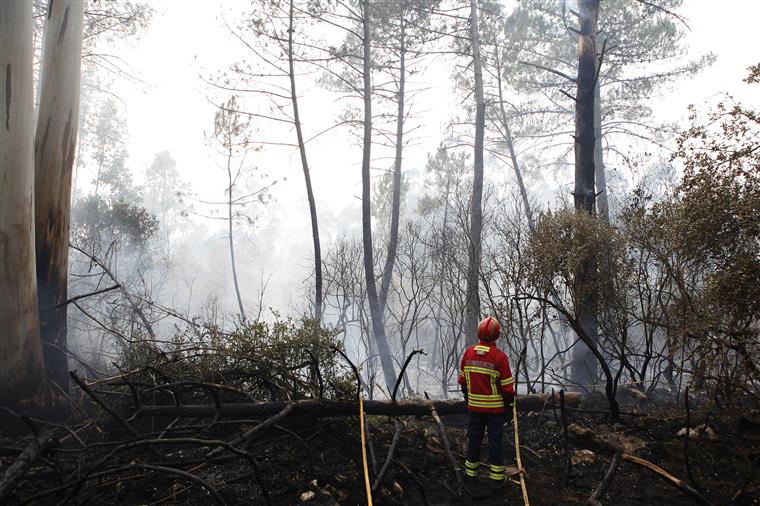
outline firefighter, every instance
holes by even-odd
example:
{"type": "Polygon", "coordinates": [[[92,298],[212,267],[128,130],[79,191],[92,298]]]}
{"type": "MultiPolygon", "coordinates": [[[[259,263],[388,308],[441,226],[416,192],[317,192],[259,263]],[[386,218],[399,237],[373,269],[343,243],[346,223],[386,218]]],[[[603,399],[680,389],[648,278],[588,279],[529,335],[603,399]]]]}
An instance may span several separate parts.
{"type": "Polygon", "coordinates": [[[469,417],[467,433],[468,437],[465,465],[466,480],[471,484],[475,483],[480,465],[480,449],[486,428],[488,432],[489,458],[489,475],[491,482],[498,487],[504,483],[505,475],[502,441],[504,426],[511,418],[515,395],[514,379],[511,372],[508,357],[495,344],[500,335],[501,327],[498,321],[492,317],[486,317],[479,323],[477,330],[478,344],[469,347],[462,357],[458,381],[467,403],[469,417]]]}

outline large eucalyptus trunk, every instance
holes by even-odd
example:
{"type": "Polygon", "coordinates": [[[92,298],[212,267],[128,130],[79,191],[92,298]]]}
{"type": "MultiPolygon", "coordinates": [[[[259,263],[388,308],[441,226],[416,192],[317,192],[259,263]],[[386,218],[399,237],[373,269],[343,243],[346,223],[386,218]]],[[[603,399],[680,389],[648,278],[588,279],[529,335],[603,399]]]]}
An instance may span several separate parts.
{"type": "Polygon", "coordinates": [[[474,164],[472,195],[470,205],[470,223],[468,253],[468,264],[465,309],[465,323],[466,341],[469,345],[476,341],[476,329],[480,316],[479,277],[481,264],[482,246],[481,242],[482,230],[482,204],[484,153],[485,110],[478,23],[477,0],[471,0],[470,39],[472,51],[475,87],[476,112],[475,121],[474,164]]]}
{"type": "Polygon", "coordinates": [[[305,146],[300,118],[296,88],[293,42],[294,0],[290,0],[289,17],[288,44],[289,79],[290,79],[291,97],[293,112],[293,119],[296,131],[299,150],[306,188],[311,221],[315,268],[315,295],[314,318],[319,321],[322,316],[323,283],[320,239],[316,206],[311,181],[305,146]]]}
{"type": "Polygon", "coordinates": [[[371,80],[371,52],[369,0],[363,0],[362,4],[363,26],[363,87],[364,109],[363,137],[362,178],[362,218],[363,240],[363,258],[372,329],[383,371],[385,381],[388,392],[395,385],[396,375],[393,360],[383,324],[382,311],[378,297],[374,269],[374,260],[371,221],[370,167],[371,157],[372,99],[371,80]]]}
{"type": "Polygon", "coordinates": [[[404,96],[405,90],[405,76],[406,72],[405,65],[406,52],[405,41],[404,9],[401,9],[400,20],[400,31],[399,40],[400,44],[399,59],[398,101],[396,131],[396,138],[392,193],[391,220],[386,258],[381,280],[380,303],[381,312],[385,310],[387,298],[397,251],[400,214],[400,202],[402,171],[403,137],[404,130],[405,108],[404,96]]]}
{"type": "Polygon", "coordinates": [[[0,5],[0,74],[2,78],[3,96],[0,107],[0,232],[0,405],[23,411],[36,407],[40,408],[44,405],[45,380],[38,314],[34,243],[34,171],[33,119],[34,111],[32,57],[32,3],[23,1],[2,1],[0,5]]]}
{"type": "MultiPolygon", "coordinates": [[[[575,176],[574,203],[576,211],[595,215],[595,134],[594,123],[595,81],[597,66],[595,37],[599,4],[599,0],[581,0],[579,4],[579,22],[580,28],[576,102],[575,135],[575,176]]],[[[576,318],[586,334],[596,347],[598,341],[597,298],[592,288],[597,281],[595,273],[597,261],[595,255],[591,255],[580,267],[574,282],[576,318]]],[[[571,364],[572,381],[577,384],[586,385],[595,381],[598,369],[596,359],[590,347],[584,342],[579,342],[573,349],[571,364]]]]}
{"type": "Polygon", "coordinates": [[[76,149],[79,112],[81,61],[84,10],[86,2],[77,0],[56,0],[49,3],[43,38],[39,96],[40,100],[35,135],[35,207],[37,276],[42,340],[47,378],[66,391],[68,386],[66,305],[55,307],[67,301],[68,260],[72,172],[76,149]]]}

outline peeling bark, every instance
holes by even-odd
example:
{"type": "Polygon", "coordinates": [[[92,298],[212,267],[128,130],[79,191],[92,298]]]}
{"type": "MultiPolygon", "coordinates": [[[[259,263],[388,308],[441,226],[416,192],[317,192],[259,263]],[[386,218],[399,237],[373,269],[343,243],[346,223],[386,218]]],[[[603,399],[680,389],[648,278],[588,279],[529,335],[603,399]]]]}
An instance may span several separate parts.
{"type": "Polygon", "coordinates": [[[35,170],[35,197],[37,276],[44,360],[48,380],[57,383],[64,391],[68,389],[68,371],[67,358],[64,351],[67,347],[66,306],[51,309],[67,300],[68,256],[72,170],[76,148],[79,112],[83,19],[86,2],[71,0],[50,1],[43,39],[39,93],[40,99],[35,136],[34,162],[35,170]]]}

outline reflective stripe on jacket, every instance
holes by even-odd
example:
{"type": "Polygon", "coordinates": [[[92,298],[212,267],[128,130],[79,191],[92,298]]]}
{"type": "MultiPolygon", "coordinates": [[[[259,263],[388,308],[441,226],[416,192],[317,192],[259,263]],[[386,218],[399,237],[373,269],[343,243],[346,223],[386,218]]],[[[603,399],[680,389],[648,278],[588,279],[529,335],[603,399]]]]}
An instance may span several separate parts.
{"type": "Polygon", "coordinates": [[[476,345],[469,347],[465,352],[461,360],[458,383],[467,388],[468,396],[468,409],[471,411],[493,413],[501,413],[505,411],[502,393],[509,393],[514,394],[514,381],[506,354],[496,347],[494,343],[481,341],[476,345]]]}

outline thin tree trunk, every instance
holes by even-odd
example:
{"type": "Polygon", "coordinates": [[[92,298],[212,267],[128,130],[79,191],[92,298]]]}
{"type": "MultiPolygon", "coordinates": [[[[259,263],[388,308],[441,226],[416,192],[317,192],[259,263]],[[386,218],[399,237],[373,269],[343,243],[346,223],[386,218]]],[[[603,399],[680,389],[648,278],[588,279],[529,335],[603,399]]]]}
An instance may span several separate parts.
{"type": "Polygon", "coordinates": [[[315,267],[315,295],[314,318],[319,321],[322,317],[323,283],[320,239],[316,206],[310,176],[300,118],[296,88],[294,60],[293,43],[294,0],[290,0],[288,40],[288,50],[289,74],[294,121],[307,194],[311,220],[315,267]]]}
{"type": "Polygon", "coordinates": [[[472,50],[475,87],[476,112],[475,121],[474,166],[472,196],[470,206],[469,257],[467,279],[465,309],[465,338],[467,343],[474,343],[476,339],[475,331],[480,317],[479,278],[481,263],[482,246],[481,242],[482,230],[482,199],[483,183],[485,111],[478,23],[477,0],[471,0],[470,39],[472,50]]]}
{"type": "MultiPolygon", "coordinates": [[[[606,222],[610,221],[608,202],[608,195],[606,179],[606,174],[603,155],[601,101],[600,84],[597,78],[594,94],[594,149],[595,181],[597,196],[597,208],[599,217],[606,222]]],[[[601,39],[597,38],[597,42],[601,39]]]]}
{"type": "MultiPolygon", "coordinates": [[[[580,26],[578,72],[577,82],[575,130],[575,176],[574,203],[576,211],[595,215],[594,138],[594,115],[595,81],[597,66],[595,39],[599,0],[582,0],[579,4],[579,22],[580,26]]],[[[582,329],[594,344],[598,344],[597,298],[592,288],[596,282],[595,273],[597,260],[592,256],[582,264],[575,278],[576,306],[576,316],[582,329]]],[[[589,346],[582,342],[574,346],[571,367],[572,381],[578,384],[585,385],[595,381],[598,369],[596,359],[589,346]]]]}
{"type": "Polygon", "coordinates": [[[391,224],[389,234],[389,240],[383,273],[381,278],[380,307],[381,311],[385,310],[388,292],[390,285],[397,251],[400,214],[400,200],[402,172],[401,173],[402,161],[404,125],[405,108],[405,55],[405,38],[404,11],[402,7],[400,17],[400,53],[398,99],[395,154],[392,193],[391,224]]]}
{"type": "Polygon", "coordinates": [[[20,409],[44,405],[45,377],[39,327],[34,245],[33,101],[32,48],[32,6],[30,2],[0,2],[0,75],[4,93],[0,106],[0,201],[0,405],[20,409]]]}
{"type": "Polygon", "coordinates": [[[64,351],[67,347],[67,306],[50,309],[67,300],[68,260],[72,175],[78,132],[83,24],[86,1],[58,0],[49,3],[43,39],[40,79],[40,99],[35,136],[35,206],[37,279],[43,350],[47,379],[57,384],[66,392],[69,382],[67,358],[64,351]]]}
{"type": "MultiPolygon", "coordinates": [[[[434,348],[432,355],[431,369],[435,369],[438,364],[439,347],[443,347],[440,322],[442,318],[444,291],[444,257],[441,257],[441,265],[438,275],[439,303],[436,310],[436,315],[435,319],[436,325],[434,348]]],[[[444,247],[448,246],[447,235],[450,187],[450,180],[447,178],[444,202],[444,216],[443,216],[441,245],[444,247]]],[[[447,397],[446,389],[444,388],[444,395],[447,397]]],[[[440,252],[443,256],[443,247],[440,252]]]]}
{"type": "Polygon", "coordinates": [[[504,101],[502,87],[501,69],[500,58],[498,47],[495,47],[495,54],[496,70],[499,98],[500,117],[504,133],[504,140],[507,146],[521,197],[529,229],[532,234],[535,229],[535,224],[531,208],[529,199],[515,151],[508,120],[504,106],[504,101]]]}
{"type": "Polygon", "coordinates": [[[370,170],[372,113],[371,108],[371,52],[369,0],[362,0],[363,28],[363,79],[364,111],[362,173],[362,218],[363,240],[363,256],[365,275],[372,328],[382,366],[386,386],[389,391],[395,386],[396,376],[395,369],[384,327],[381,308],[378,297],[374,269],[373,248],[371,222],[370,170]]]}
{"type": "Polygon", "coordinates": [[[243,320],[247,319],[241,297],[238,280],[234,248],[233,229],[233,181],[231,165],[232,153],[231,148],[228,148],[227,170],[228,174],[228,230],[229,246],[231,263],[234,286],[240,313],[243,320]]]}
{"type": "MultiPolygon", "coordinates": [[[[529,199],[522,175],[522,171],[518,162],[510,129],[504,106],[501,75],[499,71],[497,70],[497,77],[499,97],[500,115],[501,120],[504,131],[504,140],[507,145],[522,201],[529,229],[532,234],[535,230],[535,223],[529,199]]],[[[569,328],[566,319],[561,315],[557,315],[564,334],[569,328]]],[[[495,50],[495,58],[497,69],[501,69],[498,50],[495,50]]],[[[553,301],[557,302],[558,298],[556,291],[552,289],[550,295],[553,301]]]]}

